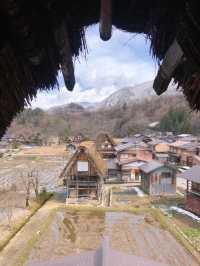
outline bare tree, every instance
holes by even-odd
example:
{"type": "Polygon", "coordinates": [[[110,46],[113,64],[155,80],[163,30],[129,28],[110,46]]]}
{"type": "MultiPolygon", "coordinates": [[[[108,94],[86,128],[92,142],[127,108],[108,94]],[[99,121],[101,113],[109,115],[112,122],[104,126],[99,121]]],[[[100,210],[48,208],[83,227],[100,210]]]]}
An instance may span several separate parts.
{"type": "MultiPolygon", "coordinates": [[[[12,223],[13,217],[15,205],[14,206],[14,201],[13,196],[15,195],[9,195],[7,199],[4,202],[4,214],[7,219],[8,225],[10,229],[12,225],[12,223]]],[[[13,192],[10,193],[13,194],[13,192]]]]}
{"type": "Polygon", "coordinates": [[[34,190],[36,198],[36,201],[39,197],[39,182],[38,175],[38,171],[32,171],[31,174],[31,184],[34,190]]]}
{"type": "Polygon", "coordinates": [[[11,189],[7,190],[5,190],[3,197],[2,196],[0,205],[2,212],[6,219],[8,224],[8,227],[11,228],[14,214],[14,210],[16,206],[16,191],[14,191],[11,189]]]}
{"type": "Polygon", "coordinates": [[[26,196],[26,204],[25,202],[26,207],[29,207],[30,203],[29,205],[30,197],[31,182],[32,178],[32,171],[25,174],[23,173],[21,173],[21,180],[25,190],[26,196]]]}

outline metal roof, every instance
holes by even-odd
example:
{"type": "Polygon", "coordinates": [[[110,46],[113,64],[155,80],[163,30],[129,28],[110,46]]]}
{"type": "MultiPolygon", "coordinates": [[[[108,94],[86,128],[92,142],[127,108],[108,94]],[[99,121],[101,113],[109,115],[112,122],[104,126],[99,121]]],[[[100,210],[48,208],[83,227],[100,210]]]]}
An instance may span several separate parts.
{"type": "Polygon", "coordinates": [[[194,166],[187,170],[183,173],[180,174],[179,177],[187,179],[189,181],[193,181],[191,182],[199,183],[200,185],[200,165],[195,165],[197,166],[194,166]]]}
{"type": "Polygon", "coordinates": [[[130,142],[125,144],[120,144],[115,147],[115,149],[117,152],[121,151],[134,147],[134,148],[138,147],[138,143],[134,143],[130,142]]]}
{"type": "Polygon", "coordinates": [[[144,173],[149,173],[155,170],[164,166],[165,165],[157,161],[153,160],[151,161],[146,163],[141,166],[140,167],[141,171],[146,172],[144,173]]]}

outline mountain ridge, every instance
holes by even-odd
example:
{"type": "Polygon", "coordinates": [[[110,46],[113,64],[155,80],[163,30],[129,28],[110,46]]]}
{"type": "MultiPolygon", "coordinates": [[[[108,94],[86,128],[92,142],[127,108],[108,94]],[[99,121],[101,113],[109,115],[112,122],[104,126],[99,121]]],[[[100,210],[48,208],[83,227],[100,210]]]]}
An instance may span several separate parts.
{"type": "MultiPolygon", "coordinates": [[[[77,111],[91,110],[108,109],[112,108],[116,106],[121,107],[125,104],[128,105],[134,102],[138,102],[147,98],[147,99],[151,97],[158,97],[154,91],[153,88],[153,81],[148,81],[143,83],[118,89],[118,90],[113,93],[110,94],[110,95],[100,102],[89,102],[85,101],[81,102],[73,102],[63,105],[59,105],[48,109],[48,112],[53,112],[60,109],[67,109],[75,111],[77,106],[77,111]],[[74,105],[74,109],[70,109],[72,105],[74,105]]],[[[166,93],[162,94],[165,95],[170,95],[181,94],[175,89],[175,85],[171,84],[170,84],[168,89],[166,93]]]]}

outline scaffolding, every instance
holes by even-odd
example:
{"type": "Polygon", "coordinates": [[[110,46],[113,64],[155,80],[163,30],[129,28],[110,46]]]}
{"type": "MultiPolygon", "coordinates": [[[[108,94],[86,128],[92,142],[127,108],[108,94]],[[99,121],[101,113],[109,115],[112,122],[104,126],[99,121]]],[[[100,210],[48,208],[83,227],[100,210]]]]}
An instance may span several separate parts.
{"type": "Polygon", "coordinates": [[[72,198],[70,197],[77,198],[90,198],[99,200],[100,199],[101,187],[102,187],[100,181],[96,176],[74,176],[64,180],[66,189],[67,198],[72,198]]]}

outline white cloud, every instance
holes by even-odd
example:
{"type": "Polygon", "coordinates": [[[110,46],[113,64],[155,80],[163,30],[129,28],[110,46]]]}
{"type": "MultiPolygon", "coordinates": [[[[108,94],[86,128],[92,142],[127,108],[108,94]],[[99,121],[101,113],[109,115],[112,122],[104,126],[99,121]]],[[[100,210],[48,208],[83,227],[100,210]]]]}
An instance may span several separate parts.
{"type": "Polygon", "coordinates": [[[98,32],[98,25],[88,28],[86,36],[89,54],[88,52],[87,59],[80,57],[75,63],[76,84],[73,92],[69,92],[64,86],[63,79],[59,76],[60,83],[61,87],[60,91],[55,90],[55,91],[49,93],[43,92],[38,93],[37,99],[32,102],[32,107],[40,107],[46,109],[50,107],[68,103],[71,102],[81,102],[85,101],[90,102],[98,102],[104,99],[113,92],[123,87],[138,84],[145,81],[152,80],[155,75],[156,71],[155,65],[149,55],[149,46],[146,42],[143,36],[137,35],[137,36],[114,29],[113,31],[113,35],[110,41],[106,42],[101,41],[98,32]]]}

